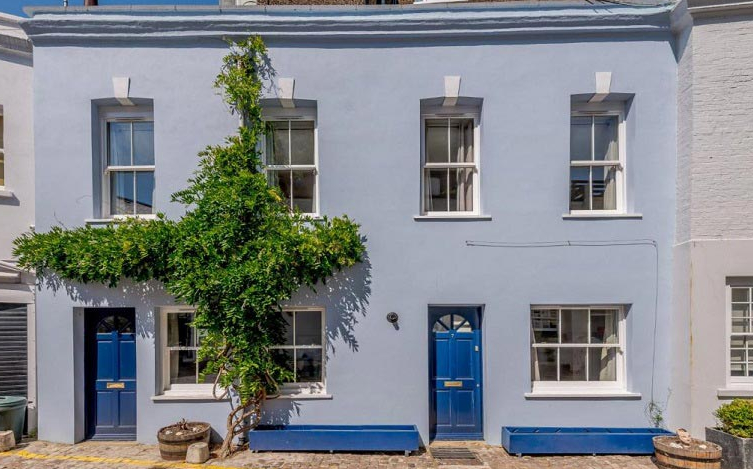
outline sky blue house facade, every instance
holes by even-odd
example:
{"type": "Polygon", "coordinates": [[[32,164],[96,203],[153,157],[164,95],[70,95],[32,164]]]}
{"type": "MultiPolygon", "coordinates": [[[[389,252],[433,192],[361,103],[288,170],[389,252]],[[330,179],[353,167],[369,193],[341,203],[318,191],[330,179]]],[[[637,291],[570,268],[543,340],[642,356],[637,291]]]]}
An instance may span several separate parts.
{"type": "MultiPolygon", "coordinates": [[[[158,8],[36,9],[24,28],[35,44],[36,230],[106,223],[121,216],[182,215],[169,195],[185,186],[205,145],[219,143],[239,125],[211,86],[227,48],[223,38],[259,33],[266,40],[275,73],[266,92],[265,112],[276,128],[266,152],[270,176],[300,209],[316,216],[347,214],[361,224],[367,240],[368,261],[344,273],[316,294],[303,291],[289,303],[290,340],[278,348],[296,370],[298,382],[285,385],[282,397],[268,402],[264,418],[273,422],[332,424],[416,424],[425,443],[434,436],[480,438],[498,445],[502,425],[649,426],[648,403],[668,404],[669,390],[672,244],[674,240],[677,70],[668,6],[628,6],[559,2],[548,4],[478,4],[342,7],[158,8]],[[398,313],[397,324],[385,319],[389,312],[398,313]]],[[[70,443],[87,438],[155,440],[157,429],[182,418],[206,420],[222,434],[229,403],[211,400],[194,357],[196,334],[190,328],[190,306],[177,304],[159,285],[126,284],[116,289],[90,285],[44,285],[37,295],[39,438],[70,443]],[[119,350],[110,375],[100,375],[93,350],[119,350]]]]}

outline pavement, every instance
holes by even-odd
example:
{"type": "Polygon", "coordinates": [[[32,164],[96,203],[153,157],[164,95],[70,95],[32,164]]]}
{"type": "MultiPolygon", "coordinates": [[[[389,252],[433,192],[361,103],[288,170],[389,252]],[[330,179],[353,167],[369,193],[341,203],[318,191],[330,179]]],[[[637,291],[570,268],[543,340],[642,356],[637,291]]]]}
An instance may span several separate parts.
{"type": "Polygon", "coordinates": [[[432,468],[449,469],[657,469],[649,456],[516,456],[508,454],[502,447],[487,445],[481,442],[436,442],[416,453],[406,456],[399,454],[311,453],[296,452],[288,453],[252,453],[243,449],[225,460],[213,459],[202,465],[161,461],[157,446],[126,442],[86,442],[73,445],[59,444],[40,441],[24,442],[12,451],[0,453],[0,469],[144,469],[233,469],[237,468],[266,469],[424,469],[432,468]],[[438,459],[434,456],[449,448],[467,448],[476,459],[438,459]]]}

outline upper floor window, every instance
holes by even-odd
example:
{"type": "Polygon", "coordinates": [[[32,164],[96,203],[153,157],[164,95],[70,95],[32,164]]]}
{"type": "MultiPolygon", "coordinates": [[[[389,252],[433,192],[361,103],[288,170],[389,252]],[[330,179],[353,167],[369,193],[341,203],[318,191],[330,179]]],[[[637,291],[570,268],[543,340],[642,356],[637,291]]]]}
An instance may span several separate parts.
{"type": "Polygon", "coordinates": [[[5,185],[5,163],[4,140],[4,116],[0,111],[0,188],[3,188],[5,185]]]}
{"type": "Polygon", "coordinates": [[[155,166],[154,147],[154,125],[151,116],[119,117],[106,118],[104,124],[104,172],[103,183],[104,215],[110,217],[154,215],[155,166]]]}
{"type": "Polygon", "coordinates": [[[423,131],[422,180],[423,191],[422,206],[422,213],[428,215],[475,214],[479,213],[478,130],[478,115],[465,115],[444,117],[439,115],[425,114],[422,118],[423,131]]]}
{"type": "Polygon", "coordinates": [[[624,120],[621,110],[615,109],[590,111],[588,107],[572,113],[570,129],[570,197],[569,208],[571,213],[588,212],[620,213],[624,211],[624,160],[625,151],[624,120]]]}
{"type": "Polygon", "coordinates": [[[309,308],[302,308],[294,310],[286,310],[282,313],[287,326],[284,343],[273,348],[278,361],[289,369],[294,375],[293,382],[284,384],[283,388],[289,391],[316,392],[322,391],[324,387],[324,362],[325,358],[324,341],[324,313],[321,309],[309,308]]]}
{"type": "Polygon", "coordinates": [[[731,383],[746,383],[753,384],[753,316],[751,312],[753,308],[753,280],[740,282],[736,281],[728,282],[727,297],[729,324],[729,375],[731,383]]]}
{"type": "Polygon", "coordinates": [[[534,391],[543,391],[567,388],[580,389],[607,388],[620,389],[624,387],[624,316],[622,307],[604,306],[572,306],[562,307],[545,306],[531,308],[532,359],[532,379],[534,391]]]}
{"type": "Polygon", "coordinates": [[[270,184],[279,187],[292,211],[296,209],[305,214],[315,215],[318,211],[317,185],[316,123],[312,115],[302,118],[291,118],[273,117],[268,119],[269,130],[266,138],[265,153],[265,165],[270,184]]]}

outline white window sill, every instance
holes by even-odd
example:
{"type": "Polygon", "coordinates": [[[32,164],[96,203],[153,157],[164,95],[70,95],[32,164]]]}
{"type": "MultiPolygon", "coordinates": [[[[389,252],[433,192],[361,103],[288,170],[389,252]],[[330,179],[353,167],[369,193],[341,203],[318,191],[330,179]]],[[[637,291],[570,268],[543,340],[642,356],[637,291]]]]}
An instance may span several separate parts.
{"type": "Polygon", "coordinates": [[[722,399],[731,398],[753,398],[753,384],[749,385],[751,386],[728,387],[717,389],[717,397],[722,399]]]}
{"type": "Polygon", "coordinates": [[[7,198],[14,198],[14,193],[12,190],[5,188],[0,188],[0,199],[7,198]]]}
{"type": "Polygon", "coordinates": [[[416,215],[413,217],[415,221],[491,221],[492,217],[489,215],[465,215],[460,214],[456,215],[416,215]]]}
{"type": "Polygon", "coordinates": [[[567,213],[562,215],[562,219],[569,219],[573,220],[584,219],[642,219],[643,215],[639,213],[603,213],[595,212],[593,213],[567,213]]]}
{"type": "Polygon", "coordinates": [[[84,220],[85,224],[90,225],[106,225],[116,223],[122,223],[126,221],[131,219],[150,220],[156,220],[158,216],[154,215],[139,215],[141,216],[125,217],[101,218],[93,218],[84,220]]]}
{"type": "Polygon", "coordinates": [[[155,402],[222,402],[229,401],[228,397],[217,399],[210,394],[163,394],[151,396],[151,400],[155,402]]]}
{"type": "Polygon", "coordinates": [[[322,394],[312,393],[284,393],[277,396],[269,397],[268,396],[267,400],[281,399],[290,400],[331,400],[334,398],[331,394],[320,393],[322,394]]]}
{"type": "Polygon", "coordinates": [[[642,398],[641,393],[637,393],[618,390],[613,391],[599,390],[567,391],[553,391],[544,392],[540,391],[524,393],[525,399],[622,399],[637,400],[642,398]]]}

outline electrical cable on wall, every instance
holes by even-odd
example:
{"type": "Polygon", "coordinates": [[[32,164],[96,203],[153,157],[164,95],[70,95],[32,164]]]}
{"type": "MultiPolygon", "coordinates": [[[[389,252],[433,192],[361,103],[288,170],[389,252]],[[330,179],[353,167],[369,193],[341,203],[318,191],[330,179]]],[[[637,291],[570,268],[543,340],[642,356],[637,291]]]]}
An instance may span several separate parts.
{"type": "Polygon", "coordinates": [[[517,242],[491,241],[482,241],[466,240],[466,246],[473,247],[508,248],[548,248],[571,247],[602,247],[625,246],[651,246],[654,252],[655,262],[654,295],[653,327],[652,348],[652,360],[650,394],[650,403],[654,404],[654,394],[656,350],[657,337],[658,309],[659,273],[659,259],[658,244],[656,240],[650,239],[627,239],[625,240],[581,240],[573,241],[569,240],[557,241],[517,242]]]}

